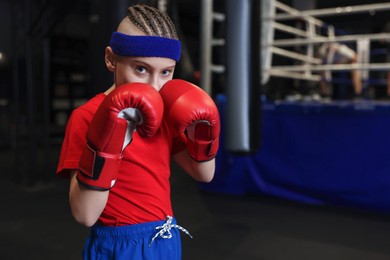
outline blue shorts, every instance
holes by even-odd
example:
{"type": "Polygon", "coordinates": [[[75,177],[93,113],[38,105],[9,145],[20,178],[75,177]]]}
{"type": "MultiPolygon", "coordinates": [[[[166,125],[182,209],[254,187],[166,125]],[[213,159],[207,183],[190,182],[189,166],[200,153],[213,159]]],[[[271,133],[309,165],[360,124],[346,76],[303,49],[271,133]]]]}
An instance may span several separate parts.
{"type": "Polygon", "coordinates": [[[176,220],[172,217],[170,221],[159,221],[125,226],[115,227],[100,226],[96,225],[91,228],[91,232],[85,244],[83,252],[83,259],[89,260],[106,259],[121,259],[142,260],[146,259],[155,260],[181,260],[181,241],[179,229],[187,233],[188,232],[176,224],[176,220]],[[167,222],[170,222],[167,228],[167,222]]]}

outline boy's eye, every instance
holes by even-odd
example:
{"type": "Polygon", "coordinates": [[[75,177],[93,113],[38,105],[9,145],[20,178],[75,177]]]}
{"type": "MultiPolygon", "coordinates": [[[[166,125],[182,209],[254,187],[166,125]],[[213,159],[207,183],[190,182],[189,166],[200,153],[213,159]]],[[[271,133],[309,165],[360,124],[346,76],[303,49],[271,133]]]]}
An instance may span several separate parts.
{"type": "Polygon", "coordinates": [[[172,70],[165,70],[161,73],[165,76],[166,76],[170,75],[171,71],[172,70]]]}
{"type": "Polygon", "coordinates": [[[137,67],[136,66],[136,71],[142,73],[146,72],[146,68],[141,66],[137,67]]]}

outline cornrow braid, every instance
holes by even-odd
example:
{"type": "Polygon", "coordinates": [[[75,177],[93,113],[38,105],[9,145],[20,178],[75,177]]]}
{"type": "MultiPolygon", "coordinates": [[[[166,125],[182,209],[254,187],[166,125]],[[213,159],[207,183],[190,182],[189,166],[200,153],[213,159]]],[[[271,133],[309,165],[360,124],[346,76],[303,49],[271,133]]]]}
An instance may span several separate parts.
{"type": "MultiPolygon", "coordinates": [[[[169,35],[169,33],[166,29],[166,28],[163,24],[159,23],[158,16],[159,18],[159,13],[156,9],[149,6],[145,6],[145,10],[146,8],[149,12],[150,16],[148,20],[149,23],[153,29],[154,33],[157,35],[169,35]]],[[[145,14],[146,16],[146,13],[145,14]]]]}
{"type": "Polygon", "coordinates": [[[175,27],[171,19],[165,14],[157,9],[150,6],[142,5],[136,5],[128,8],[128,17],[132,23],[147,35],[154,36],[159,36],[174,39],[179,39],[176,32],[175,27]]]}
{"type": "Polygon", "coordinates": [[[139,14],[140,19],[142,20],[148,29],[150,35],[156,35],[160,36],[161,32],[158,28],[158,26],[155,21],[157,18],[154,17],[153,13],[152,13],[143,6],[138,6],[134,7],[136,8],[139,14]]]}
{"type": "Polygon", "coordinates": [[[128,16],[131,22],[142,31],[148,35],[151,35],[151,33],[145,25],[144,21],[142,22],[140,22],[140,18],[139,13],[137,13],[136,9],[133,7],[128,9],[128,16]]]}

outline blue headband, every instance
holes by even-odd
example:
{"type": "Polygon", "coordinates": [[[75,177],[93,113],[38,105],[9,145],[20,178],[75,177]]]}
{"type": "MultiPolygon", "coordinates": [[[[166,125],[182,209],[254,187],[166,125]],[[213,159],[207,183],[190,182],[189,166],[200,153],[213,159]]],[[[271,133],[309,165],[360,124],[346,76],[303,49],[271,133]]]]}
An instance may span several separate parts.
{"type": "Polygon", "coordinates": [[[180,57],[181,47],[181,42],[178,40],[163,37],[155,36],[142,36],[138,35],[136,36],[123,34],[118,32],[114,32],[111,37],[110,46],[115,54],[123,56],[148,57],[158,57],[169,58],[179,62],[180,57]]]}

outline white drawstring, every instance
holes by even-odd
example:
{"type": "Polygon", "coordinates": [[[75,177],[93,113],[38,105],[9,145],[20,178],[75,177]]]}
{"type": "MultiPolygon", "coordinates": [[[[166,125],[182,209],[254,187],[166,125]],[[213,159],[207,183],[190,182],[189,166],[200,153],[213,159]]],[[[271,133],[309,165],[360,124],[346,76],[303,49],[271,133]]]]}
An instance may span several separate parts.
{"type": "Polygon", "coordinates": [[[150,246],[158,236],[165,239],[169,239],[172,237],[172,233],[170,232],[171,228],[176,228],[180,230],[185,233],[192,238],[191,234],[184,228],[179,225],[175,224],[172,224],[173,217],[172,216],[168,216],[166,217],[167,221],[161,226],[156,227],[156,230],[159,230],[152,239],[149,245],[150,246]]]}

